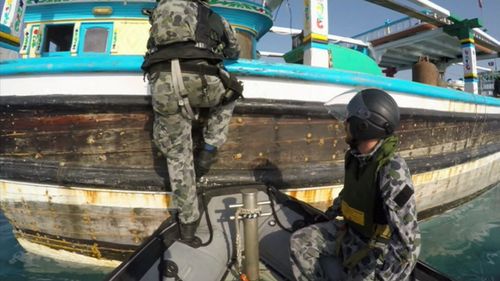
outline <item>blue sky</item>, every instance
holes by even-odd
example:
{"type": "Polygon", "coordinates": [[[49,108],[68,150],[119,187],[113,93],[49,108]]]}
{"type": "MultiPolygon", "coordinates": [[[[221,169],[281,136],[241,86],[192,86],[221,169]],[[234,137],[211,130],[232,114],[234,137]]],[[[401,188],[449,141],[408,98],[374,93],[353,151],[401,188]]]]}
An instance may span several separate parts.
{"type": "MultiPolygon", "coordinates": [[[[329,33],[332,34],[350,37],[378,26],[383,25],[386,19],[395,20],[406,16],[399,13],[362,0],[328,0],[329,20],[329,33]]],[[[478,0],[434,0],[433,2],[448,9],[454,14],[462,18],[480,18],[483,22],[484,27],[488,28],[488,33],[500,41],[500,0],[483,0],[483,9],[479,9],[478,0]]],[[[275,17],[276,18],[275,25],[282,27],[290,27],[290,13],[293,28],[302,28],[304,18],[303,13],[303,0],[284,0],[282,6],[275,17]]],[[[259,42],[258,49],[263,51],[286,52],[291,46],[291,40],[286,37],[269,34],[264,36],[259,42]]],[[[460,78],[463,74],[461,66],[453,66],[448,68],[447,73],[447,78],[460,78]]],[[[408,79],[412,75],[408,71],[397,74],[397,77],[408,79]]],[[[478,64],[482,66],[487,66],[488,61],[483,61],[478,64]]],[[[500,59],[496,59],[497,66],[500,70],[500,59]]]]}

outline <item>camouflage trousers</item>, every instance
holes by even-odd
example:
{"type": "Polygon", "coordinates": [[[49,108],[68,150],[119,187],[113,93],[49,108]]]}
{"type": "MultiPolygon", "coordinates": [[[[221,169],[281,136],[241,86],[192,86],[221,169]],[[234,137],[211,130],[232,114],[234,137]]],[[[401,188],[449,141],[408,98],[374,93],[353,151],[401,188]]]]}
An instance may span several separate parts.
{"type": "Polygon", "coordinates": [[[339,280],[343,280],[345,274],[342,270],[341,262],[336,256],[336,244],[337,228],[332,221],[309,226],[301,229],[293,233],[290,240],[290,244],[292,269],[297,281],[316,281],[339,280]],[[332,279],[324,269],[320,260],[327,257],[331,257],[328,261],[335,275],[339,276],[339,279],[332,279]]]}
{"type": "Polygon", "coordinates": [[[341,242],[338,255],[337,254],[337,238],[340,233],[340,229],[346,228],[343,221],[333,220],[328,222],[320,223],[308,226],[297,231],[292,234],[290,242],[291,258],[293,272],[297,281],[326,281],[349,280],[375,280],[375,268],[382,264],[375,254],[370,254],[357,265],[349,271],[344,270],[343,261],[343,257],[349,257],[354,253],[366,246],[365,242],[348,230],[341,242]]]}
{"type": "MultiPolygon", "coordinates": [[[[173,204],[179,211],[179,218],[182,223],[190,223],[195,221],[200,217],[196,188],[196,178],[193,159],[192,120],[184,114],[179,106],[179,95],[173,91],[171,72],[156,72],[149,76],[152,96],[152,103],[155,115],[153,130],[153,137],[156,145],[166,158],[171,189],[174,193],[173,204]]],[[[235,104],[234,102],[219,106],[222,96],[226,91],[218,77],[186,73],[182,73],[183,80],[192,108],[209,108],[209,116],[203,131],[204,142],[218,148],[226,141],[229,124],[235,104]]]]}

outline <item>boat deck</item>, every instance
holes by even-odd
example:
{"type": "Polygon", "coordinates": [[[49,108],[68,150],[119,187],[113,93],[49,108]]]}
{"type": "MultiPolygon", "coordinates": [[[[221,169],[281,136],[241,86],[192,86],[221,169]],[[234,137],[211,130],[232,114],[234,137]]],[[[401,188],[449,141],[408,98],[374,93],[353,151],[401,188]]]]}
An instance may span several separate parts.
{"type": "MultiPolygon", "coordinates": [[[[260,265],[259,280],[262,281],[285,281],[289,279],[287,279],[279,276],[267,268],[265,264],[261,262],[260,265]]],[[[232,269],[227,275],[224,281],[239,281],[241,280],[237,273],[235,269],[232,269]]]]}

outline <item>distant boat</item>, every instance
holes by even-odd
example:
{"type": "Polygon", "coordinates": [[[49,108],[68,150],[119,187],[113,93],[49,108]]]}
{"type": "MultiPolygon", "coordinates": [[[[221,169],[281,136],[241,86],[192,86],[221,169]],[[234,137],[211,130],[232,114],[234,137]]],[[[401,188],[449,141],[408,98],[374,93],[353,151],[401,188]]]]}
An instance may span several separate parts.
{"type": "Polygon", "coordinates": [[[464,79],[448,79],[447,82],[448,87],[449,87],[456,90],[464,91],[464,88],[465,84],[463,80],[464,79]]]}
{"type": "MultiPolygon", "coordinates": [[[[27,250],[43,255],[77,262],[115,266],[128,257],[169,216],[170,196],[165,161],[152,143],[152,111],[148,87],[140,70],[149,28],[148,19],[140,13],[143,8],[152,8],[155,1],[101,1],[97,2],[30,0],[26,10],[24,35],[19,48],[20,59],[1,61],[0,67],[0,208],[8,219],[20,244],[27,250]]],[[[401,107],[402,126],[396,133],[400,140],[400,153],[407,161],[413,175],[420,218],[442,212],[474,197],[500,181],[500,100],[439,87],[384,77],[366,48],[358,50],[330,43],[323,46],[328,52],[330,69],[293,63],[273,63],[256,60],[255,44],[272,26],[272,10],[258,1],[210,1],[215,10],[225,16],[236,29],[243,48],[242,59],[226,63],[228,70],[239,76],[245,85],[245,99],[238,101],[227,142],[220,151],[219,159],[200,186],[208,190],[233,191],[236,195],[242,187],[260,186],[265,182],[296,198],[323,210],[330,205],[342,187],[346,146],[342,125],[326,113],[323,103],[344,92],[359,87],[377,87],[389,92],[401,107]]],[[[301,62],[306,51],[300,43],[287,56],[287,60],[301,62]]],[[[194,135],[198,145],[200,136],[194,135]]]]}

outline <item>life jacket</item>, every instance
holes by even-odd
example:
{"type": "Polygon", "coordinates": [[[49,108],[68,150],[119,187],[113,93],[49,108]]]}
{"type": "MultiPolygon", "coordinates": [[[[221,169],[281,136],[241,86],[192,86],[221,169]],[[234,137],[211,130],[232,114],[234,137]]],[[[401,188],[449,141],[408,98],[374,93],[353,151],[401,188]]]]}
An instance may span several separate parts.
{"type": "Polygon", "coordinates": [[[379,180],[378,175],[379,169],[389,162],[395,152],[398,141],[397,137],[393,136],[385,139],[381,145],[368,162],[361,166],[359,159],[347,151],[345,161],[345,174],[344,187],[340,194],[342,199],[341,206],[342,213],[347,224],[354,232],[361,235],[364,239],[368,240],[374,238],[385,240],[390,240],[390,230],[387,224],[387,219],[383,208],[380,190],[378,182],[379,180]]]}
{"type": "Polygon", "coordinates": [[[147,44],[148,50],[142,68],[146,73],[153,64],[174,59],[186,60],[197,59],[205,59],[216,64],[224,58],[222,50],[228,45],[228,41],[223,22],[220,16],[214,12],[205,4],[198,0],[161,0],[150,14],[150,22],[152,26],[150,30],[150,36],[147,44]]]}

